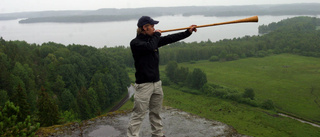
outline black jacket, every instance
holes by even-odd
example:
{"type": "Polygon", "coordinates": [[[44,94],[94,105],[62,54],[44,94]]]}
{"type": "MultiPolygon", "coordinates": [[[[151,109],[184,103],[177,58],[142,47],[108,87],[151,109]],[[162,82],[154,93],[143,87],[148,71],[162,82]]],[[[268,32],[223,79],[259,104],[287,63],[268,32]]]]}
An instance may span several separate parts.
{"type": "Polygon", "coordinates": [[[187,30],[184,32],[182,32],[169,35],[161,37],[159,32],[155,32],[153,36],[146,35],[142,34],[136,36],[130,43],[130,45],[134,60],[134,64],[136,69],[135,78],[136,76],[136,83],[138,84],[150,82],[156,82],[160,80],[159,71],[159,52],[158,48],[167,44],[179,41],[191,35],[191,33],[187,30]]]}

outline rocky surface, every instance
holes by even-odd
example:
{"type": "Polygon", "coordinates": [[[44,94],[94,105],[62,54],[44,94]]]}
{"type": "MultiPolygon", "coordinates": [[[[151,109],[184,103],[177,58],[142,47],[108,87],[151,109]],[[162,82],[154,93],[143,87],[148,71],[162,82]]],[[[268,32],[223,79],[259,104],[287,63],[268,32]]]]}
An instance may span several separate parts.
{"type": "MultiPolygon", "coordinates": [[[[206,137],[227,136],[225,137],[234,136],[244,136],[237,133],[237,131],[232,127],[220,122],[205,119],[176,109],[170,108],[164,108],[161,116],[163,119],[164,128],[163,132],[165,133],[166,137],[206,137]]],[[[80,124],[78,123],[73,123],[66,126],[57,127],[54,129],[56,133],[46,135],[50,136],[64,136],[77,137],[81,136],[88,137],[125,137],[126,133],[127,127],[131,113],[129,112],[112,112],[106,116],[102,116],[97,118],[85,121],[80,124]]],[[[140,137],[151,137],[151,129],[149,123],[149,119],[146,115],[141,128],[140,137]]]]}

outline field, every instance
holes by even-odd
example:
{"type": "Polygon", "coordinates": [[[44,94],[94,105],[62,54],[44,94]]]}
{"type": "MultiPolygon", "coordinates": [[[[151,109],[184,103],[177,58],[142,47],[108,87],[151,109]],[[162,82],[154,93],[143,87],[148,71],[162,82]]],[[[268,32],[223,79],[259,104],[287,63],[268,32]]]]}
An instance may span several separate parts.
{"type": "MultiPolygon", "coordinates": [[[[226,62],[219,62],[199,61],[195,64],[185,63],[180,63],[179,66],[189,67],[189,69],[198,68],[202,69],[207,75],[208,82],[238,89],[240,91],[244,91],[245,88],[253,88],[256,96],[257,100],[262,101],[270,98],[275,104],[278,111],[282,111],[308,120],[320,122],[320,59],[318,58],[309,57],[287,54],[282,54],[260,58],[249,58],[226,62]]],[[[163,71],[165,66],[161,66],[161,70],[163,71]]]]}
{"type": "MultiPolygon", "coordinates": [[[[286,112],[305,119],[316,121],[320,121],[320,98],[320,69],[319,58],[306,57],[288,54],[282,54],[260,58],[249,58],[226,62],[220,62],[198,61],[194,64],[186,63],[180,63],[179,66],[189,67],[190,72],[194,68],[201,68],[207,75],[208,82],[234,88],[244,92],[244,88],[253,88],[255,93],[256,100],[262,101],[266,99],[271,99],[275,104],[278,111],[286,112]]],[[[256,107],[252,107],[231,101],[200,95],[194,95],[182,92],[173,88],[164,86],[164,105],[180,109],[206,118],[223,122],[234,127],[239,133],[252,136],[319,136],[320,132],[319,128],[306,124],[297,121],[292,119],[278,116],[274,111],[267,111],[256,107]]],[[[131,109],[133,105],[132,101],[128,101],[121,109],[131,109]]],[[[130,77],[134,79],[133,71],[129,71],[130,77]]],[[[165,66],[161,66],[159,70],[163,73],[165,66]]]]}

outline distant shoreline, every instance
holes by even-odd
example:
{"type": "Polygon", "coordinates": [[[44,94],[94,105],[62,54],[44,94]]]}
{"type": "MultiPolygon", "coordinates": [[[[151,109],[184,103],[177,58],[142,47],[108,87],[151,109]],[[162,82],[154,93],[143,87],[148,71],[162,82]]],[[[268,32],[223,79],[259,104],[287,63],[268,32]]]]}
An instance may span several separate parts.
{"type": "Polygon", "coordinates": [[[60,11],[51,11],[29,12],[10,13],[4,14],[0,14],[0,20],[11,20],[23,18],[19,23],[40,23],[44,22],[63,23],[79,23],[100,22],[121,21],[125,21],[139,18],[141,16],[147,14],[153,17],[176,15],[191,16],[197,15],[210,16],[220,17],[241,16],[252,16],[256,15],[261,16],[273,16],[296,15],[320,15],[320,3],[301,3],[299,4],[289,4],[267,5],[254,5],[232,6],[197,6],[175,7],[162,7],[127,9],[117,9],[111,8],[95,10],[82,10],[60,11]]]}

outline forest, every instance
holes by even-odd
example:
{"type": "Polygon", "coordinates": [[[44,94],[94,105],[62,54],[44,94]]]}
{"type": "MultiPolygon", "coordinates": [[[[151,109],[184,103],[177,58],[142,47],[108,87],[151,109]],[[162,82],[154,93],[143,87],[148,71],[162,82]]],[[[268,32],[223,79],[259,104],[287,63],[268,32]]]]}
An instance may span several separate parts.
{"type": "MultiPolygon", "coordinates": [[[[111,48],[102,48],[98,49],[87,45],[64,45],[52,42],[44,43],[40,45],[27,43],[24,41],[6,41],[1,36],[0,43],[0,107],[1,113],[0,117],[1,121],[7,121],[7,124],[15,122],[20,122],[35,125],[32,127],[49,126],[74,121],[78,121],[92,118],[106,112],[114,103],[122,98],[127,92],[127,88],[131,82],[128,76],[127,68],[133,68],[133,61],[130,48],[122,46],[111,48]],[[16,115],[15,119],[12,115],[16,115]]],[[[266,25],[259,26],[259,36],[245,36],[240,38],[226,39],[215,42],[210,41],[194,42],[191,43],[179,42],[160,48],[160,64],[163,65],[174,62],[192,62],[200,60],[221,61],[230,61],[250,57],[263,57],[275,54],[287,53],[315,57],[320,57],[320,19],[312,17],[308,17],[303,16],[288,19],[266,25]]],[[[205,79],[201,70],[194,70],[194,75],[203,75],[200,79],[205,79]]],[[[190,88],[200,89],[199,84],[193,84],[190,88]]],[[[26,134],[30,134],[36,129],[30,129],[26,134]]],[[[206,80],[203,80],[201,85],[206,86],[206,80]]],[[[179,83],[178,79],[172,78],[173,81],[179,83]]],[[[251,93],[250,88],[247,93],[251,93]]]]}
{"type": "MultiPolygon", "coordinates": [[[[67,46],[51,42],[45,43],[41,45],[29,44],[23,41],[6,41],[1,38],[0,41],[0,96],[0,109],[3,114],[14,115],[9,113],[12,108],[19,107],[19,110],[13,112],[17,115],[16,123],[21,122],[28,118],[31,123],[40,123],[41,126],[48,126],[73,121],[78,121],[92,118],[106,112],[111,107],[127,93],[127,87],[131,84],[124,64],[114,58],[115,56],[105,48],[99,49],[84,45],[69,45],[67,46]]],[[[11,120],[10,118],[0,117],[1,121],[11,120]]]]}

